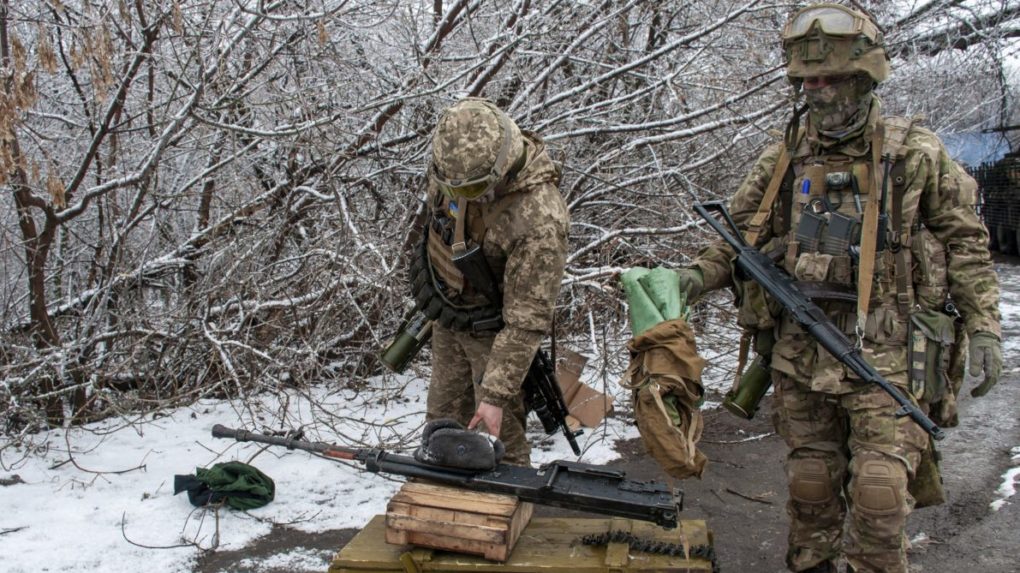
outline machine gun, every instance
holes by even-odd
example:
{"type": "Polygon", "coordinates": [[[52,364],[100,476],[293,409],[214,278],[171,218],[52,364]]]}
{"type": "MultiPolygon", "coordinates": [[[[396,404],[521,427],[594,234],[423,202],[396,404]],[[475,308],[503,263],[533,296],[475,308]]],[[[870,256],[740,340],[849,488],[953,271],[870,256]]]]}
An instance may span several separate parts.
{"type": "Polygon", "coordinates": [[[946,434],[915,405],[879,374],[877,370],[866,361],[857,347],[829,320],[824,311],[799,290],[789,275],[765,255],[746,242],[726,208],[720,201],[701,203],[695,203],[694,208],[708,223],[736,252],[735,264],[739,273],[757,283],[788,311],[793,318],[834,357],[849,368],[864,382],[876,384],[901,406],[896,413],[897,417],[908,416],[935,439],[942,440],[946,434]],[[728,232],[724,225],[711,215],[712,211],[720,213],[733,233],[728,232]]]}
{"type": "Polygon", "coordinates": [[[292,438],[265,435],[243,430],[233,429],[217,424],[212,429],[213,437],[248,441],[306,451],[336,460],[348,460],[364,464],[366,471],[425,479],[474,491],[514,495],[522,500],[538,504],[653,522],[665,528],[675,528],[682,505],[683,495],[681,491],[653,481],[645,482],[626,479],[624,472],[602,466],[559,460],[534,468],[500,464],[488,471],[474,471],[427,464],[410,457],[376,449],[349,448],[320,442],[310,442],[292,438]]]}

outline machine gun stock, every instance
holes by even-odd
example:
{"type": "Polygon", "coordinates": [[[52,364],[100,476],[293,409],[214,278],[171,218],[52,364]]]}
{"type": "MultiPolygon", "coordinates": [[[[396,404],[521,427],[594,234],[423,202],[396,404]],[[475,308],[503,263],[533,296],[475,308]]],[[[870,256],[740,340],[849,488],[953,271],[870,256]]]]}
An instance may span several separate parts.
{"type": "Polygon", "coordinates": [[[942,440],[946,434],[913,403],[905,397],[872,366],[866,361],[859,350],[836,325],[829,320],[824,311],[799,290],[789,275],[764,254],[745,242],[742,235],[722,202],[714,201],[694,204],[695,211],[736,251],[736,268],[743,276],[757,283],[788,311],[794,319],[833,356],[853,371],[862,381],[875,384],[892,397],[901,407],[896,413],[897,417],[908,416],[935,439],[942,440]],[[732,232],[728,231],[721,222],[711,215],[712,211],[720,213],[732,232]]]}
{"type": "Polygon", "coordinates": [[[488,471],[473,471],[426,464],[411,457],[376,449],[349,448],[320,442],[310,442],[292,438],[264,435],[245,430],[233,429],[217,424],[212,429],[213,437],[247,441],[307,451],[334,459],[355,461],[364,465],[367,471],[425,479],[470,490],[513,495],[524,501],[569,509],[649,521],[668,528],[677,527],[678,514],[682,507],[683,493],[659,483],[627,480],[624,472],[603,466],[558,460],[546,464],[537,469],[501,464],[488,471]]]}

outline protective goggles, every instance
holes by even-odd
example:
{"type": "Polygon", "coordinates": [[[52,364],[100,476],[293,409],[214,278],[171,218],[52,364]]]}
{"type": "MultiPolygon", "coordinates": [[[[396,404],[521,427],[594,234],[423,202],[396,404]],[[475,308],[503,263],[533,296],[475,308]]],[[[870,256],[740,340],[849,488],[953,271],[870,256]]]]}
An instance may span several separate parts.
{"type": "Polygon", "coordinates": [[[498,183],[500,178],[498,173],[491,172],[479,178],[465,180],[451,179],[447,179],[439,175],[434,164],[430,164],[429,169],[429,176],[435,183],[441,192],[452,198],[457,198],[462,197],[470,200],[475,199],[484,195],[498,183]]]}
{"type": "Polygon", "coordinates": [[[796,13],[786,24],[783,34],[784,41],[796,40],[807,35],[817,28],[821,32],[828,36],[852,36],[863,35],[867,37],[873,42],[878,43],[881,37],[881,33],[875,24],[860,14],[843,6],[834,4],[823,4],[803,9],[796,13]]]}

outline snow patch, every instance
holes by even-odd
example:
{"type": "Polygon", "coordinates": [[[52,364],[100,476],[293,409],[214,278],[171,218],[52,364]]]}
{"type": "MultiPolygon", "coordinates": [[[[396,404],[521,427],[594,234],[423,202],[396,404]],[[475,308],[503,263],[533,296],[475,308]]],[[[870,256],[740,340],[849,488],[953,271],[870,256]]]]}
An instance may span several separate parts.
{"type": "MultiPolygon", "coordinates": [[[[990,504],[993,511],[997,511],[1009,503],[1008,499],[1016,494],[1017,485],[1020,483],[1020,465],[1018,465],[1006,471],[1002,476],[1002,483],[996,492],[999,498],[990,504]]],[[[1011,449],[1011,462],[1020,464],[1020,445],[1011,449]]]]}
{"type": "MultiPolygon", "coordinates": [[[[385,511],[386,504],[403,482],[363,471],[360,466],[317,459],[304,452],[211,438],[210,429],[216,424],[267,432],[303,428],[306,440],[333,442],[353,447],[381,447],[407,455],[417,445],[424,420],[427,381],[413,376],[388,376],[368,381],[370,388],[353,390],[321,387],[304,390],[281,390],[275,395],[250,396],[247,401],[204,401],[166,413],[129,420],[109,420],[69,430],[60,429],[32,436],[33,443],[17,449],[13,446],[0,450],[0,547],[5,573],[35,573],[39,571],[78,570],[133,573],[143,568],[170,573],[191,572],[202,549],[238,550],[270,532],[274,524],[309,533],[364,526],[372,517],[385,511]],[[184,494],[173,495],[174,474],[192,474],[196,468],[234,459],[251,463],[276,481],[276,499],[267,506],[247,512],[193,508],[184,494]]],[[[603,464],[618,458],[615,441],[639,437],[635,426],[628,420],[611,419],[579,436],[583,462],[603,464]]],[[[532,416],[529,433],[535,465],[558,459],[577,460],[562,434],[546,436],[532,416]]],[[[298,571],[324,570],[323,556],[312,551],[294,550],[260,562],[261,567],[298,571]]]]}
{"type": "Polygon", "coordinates": [[[283,570],[295,572],[320,572],[328,568],[332,557],[332,552],[298,547],[287,552],[257,559],[243,559],[239,565],[256,573],[260,573],[264,571],[283,570]]]}

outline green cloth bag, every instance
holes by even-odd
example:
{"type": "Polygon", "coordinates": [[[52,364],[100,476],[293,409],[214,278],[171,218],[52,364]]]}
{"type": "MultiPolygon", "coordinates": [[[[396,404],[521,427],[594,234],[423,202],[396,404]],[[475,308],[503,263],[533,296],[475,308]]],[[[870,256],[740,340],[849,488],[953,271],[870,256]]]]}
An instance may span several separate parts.
{"type": "Polygon", "coordinates": [[[643,275],[638,280],[640,284],[659,311],[665,321],[681,318],[687,319],[686,304],[686,293],[681,293],[679,275],[676,271],[662,267],[658,267],[643,275]]]}
{"type": "Polygon", "coordinates": [[[209,468],[196,468],[195,475],[175,475],[174,495],[187,490],[190,502],[197,507],[221,502],[234,509],[249,510],[264,506],[275,498],[275,484],[271,478],[253,466],[242,462],[234,461],[215,464],[209,468]]]}

